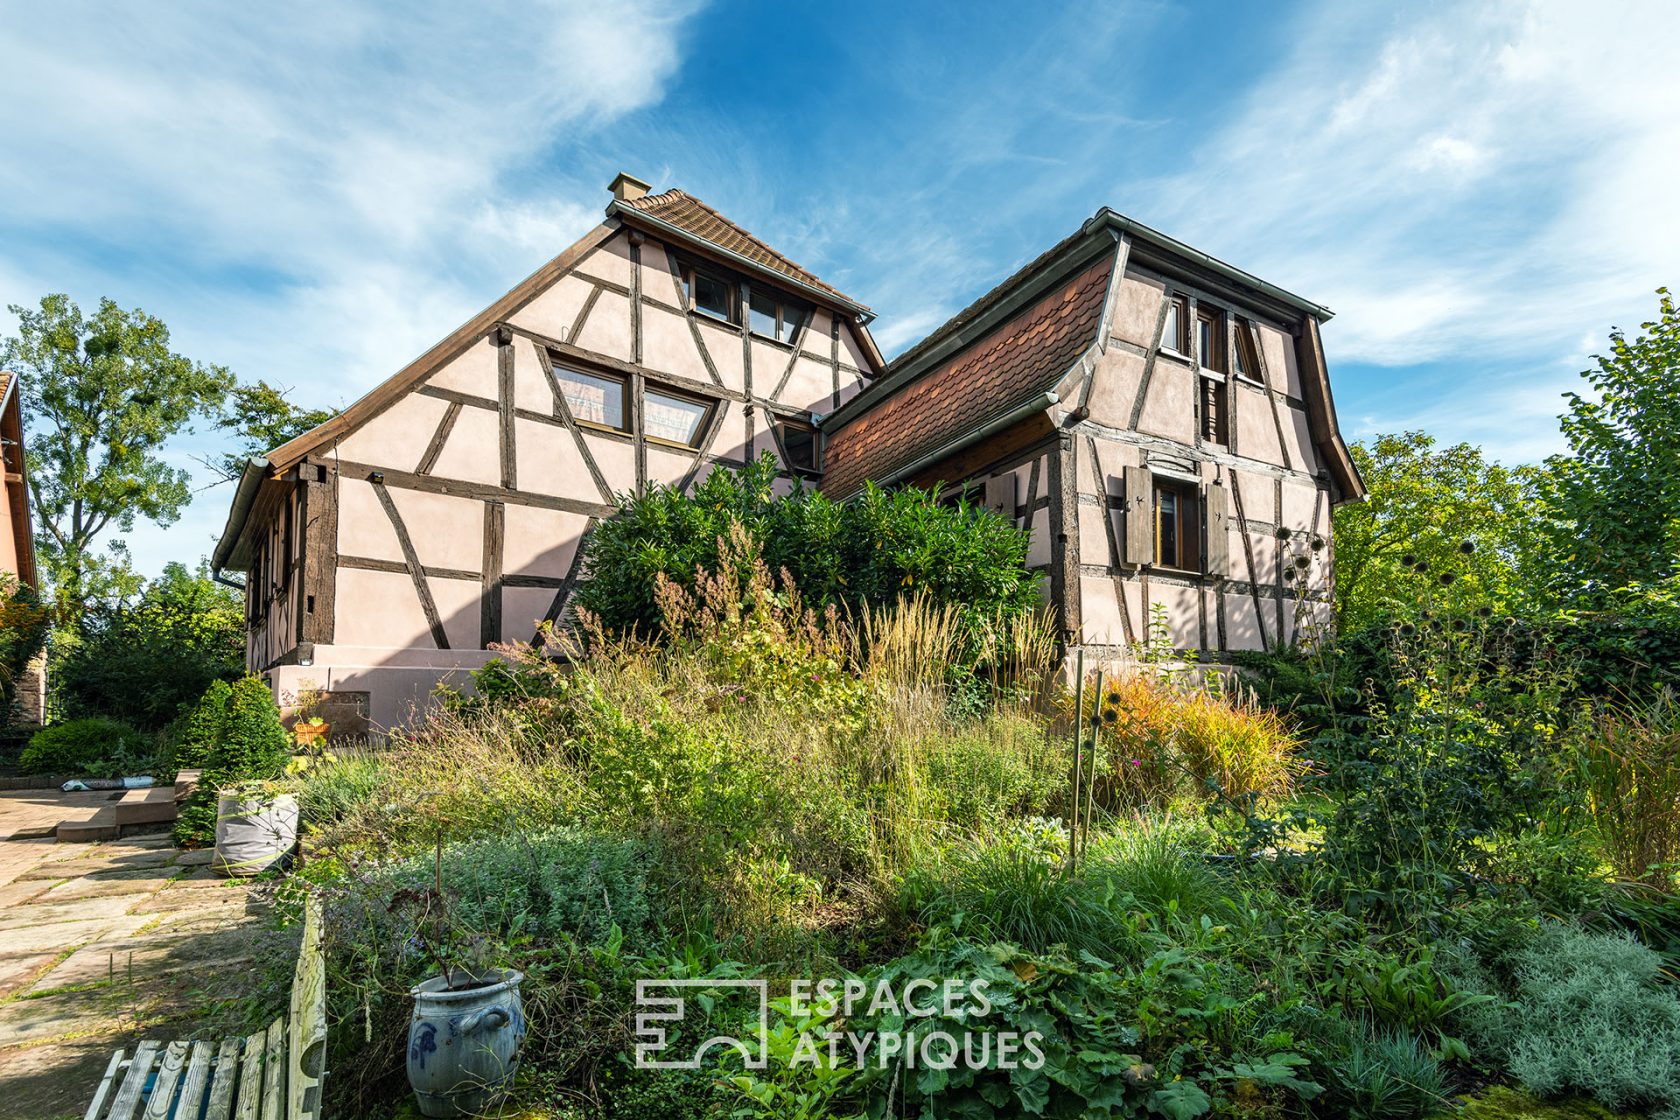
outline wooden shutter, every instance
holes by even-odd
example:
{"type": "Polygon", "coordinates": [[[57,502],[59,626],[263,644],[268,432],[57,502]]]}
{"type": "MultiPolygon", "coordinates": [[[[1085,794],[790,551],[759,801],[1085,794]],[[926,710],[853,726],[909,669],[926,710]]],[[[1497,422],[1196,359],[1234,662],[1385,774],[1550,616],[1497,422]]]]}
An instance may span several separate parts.
{"type": "Polygon", "coordinates": [[[1224,485],[1212,484],[1205,487],[1205,518],[1207,538],[1205,574],[1222,577],[1229,574],[1229,545],[1228,526],[1230,514],[1230,499],[1228,490],[1224,485]]]}
{"type": "Polygon", "coordinates": [[[1016,513],[1016,475],[1012,472],[1007,474],[991,477],[986,480],[984,490],[984,502],[987,509],[1000,514],[1006,519],[1013,521],[1016,513]]]}
{"type": "Polygon", "coordinates": [[[1152,564],[1154,560],[1154,519],[1153,480],[1150,470],[1140,467],[1125,467],[1124,472],[1125,497],[1124,562],[1130,565],[1152,564]]]}

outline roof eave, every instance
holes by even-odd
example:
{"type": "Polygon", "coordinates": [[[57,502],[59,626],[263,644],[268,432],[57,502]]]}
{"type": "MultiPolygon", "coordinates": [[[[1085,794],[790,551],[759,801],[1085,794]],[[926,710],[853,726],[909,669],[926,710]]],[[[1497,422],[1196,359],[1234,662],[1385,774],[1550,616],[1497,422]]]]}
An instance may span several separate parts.
{"type": "Polygon", "coordinates": [[[835,431],[885,398],[991,332],[1037,300],[1072,273],[1105,252],[1112,251],[1114,242],[1106,236],[1093,236],[1101,231],[1082,229],[1083,236],[1070,237],[1062,250],[965,324],[938,339],[924,350],[920,343],[895,359],[878,380],[823,419],[824,430],[835,431]]]}
{"type": "Polygon", "coordinates": [[[211,559],[212,572],[219,572],[225,569],[243,534],[252,508],[270,469],[270,461],[258,455],[247,460],[242,470],[226,524],[211,559]]]}
{"type": "Polygon", "coordinates": [[[1089,232],[1100,226],[1111,228],[1172,255],[1186,259],[1231,282],[1250,289],[1303,314],[1312,316],[1322,323],[1332,318],[1334,314],[1330,309],[1271,283],[1127,216],[1104,207],[1083,227],[1089,232]]]}
{"type": "Polygon", "coordinates": [[[835,292],[824,290],[792,276],[769,267],[664,220],[653,214],[615,199],[607,208],[607,216],[619,218],[633,225],[641,225],[663,236],[720,257],[733,266],[780,285],[794,288],[815,301],[844,311],[866,324],[876,316],[869,308],[835,292]]]}

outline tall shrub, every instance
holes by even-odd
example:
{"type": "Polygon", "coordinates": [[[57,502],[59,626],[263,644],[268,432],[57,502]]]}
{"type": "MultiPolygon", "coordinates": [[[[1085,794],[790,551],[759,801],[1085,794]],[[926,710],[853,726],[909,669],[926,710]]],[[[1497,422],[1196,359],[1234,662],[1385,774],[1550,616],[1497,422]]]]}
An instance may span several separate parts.
{"type": "Polygon", "coordinates": [[[0,727],[7,723],[16,691],[17,681],[30,661],[45,643],[49,620],[48,612],[41,607],[33,590],[18,583],[16,577],[8,573],[0,573],[0,727]]]}
{"type": "Polygon", "coordinates": [[[286,764],[290,743],[268,685],[256,676],[246,676],[229,686],[222,682],[214,683],[184,723],[181,738],[177,743],[177,759],[200,756],[203,772],[199,786],[182,807],[175,828],[176,842],[185,845],[203,844],[214,838],[217,791],[244,781],[270,779],[280,776],[286,764]]]}
{"type": "Polygon", "coordinates": [[[73,641],[63,642],[48,678],[56,698],[67,715],[116,717],[148,730],[162,730],[215,681],[236,679],[243,670],[245,626],[237,593],[212,581],[205,573],[191,574],[181,564],[170,564],[159,578],[151,582],[136,602],[88,608],[76,624],[73,641]]]}
{"type": "Polygon", "coordinates": [[[871,485],[854,500],[838,504],[817,491],[800,488],[786,495],[776,493],[776,462],[769,456],[740,470],[716,469],[689,494],[662,485],[623,500],[618,516],[598,525],[587,550],[589,578],[578,592],[576,603],[596,615],[609,631],[654,633],[661,622],[656,592],[661,575],[684,590],[693,591],[697,572],[719,568],[719,545],[738,523],[756,541],[771,572],[786,571],[809,605],[818,609],[831,604],[852,610],[893,605],[901,596],[925,593],[935,606],[951,605],[971,624],[1025,613],[1037,600],[1035,580],[1025,570],[1028,535],[998,516],[965,504],[941,505],[932,494],[914,488],[888,492],[871,485]]]}

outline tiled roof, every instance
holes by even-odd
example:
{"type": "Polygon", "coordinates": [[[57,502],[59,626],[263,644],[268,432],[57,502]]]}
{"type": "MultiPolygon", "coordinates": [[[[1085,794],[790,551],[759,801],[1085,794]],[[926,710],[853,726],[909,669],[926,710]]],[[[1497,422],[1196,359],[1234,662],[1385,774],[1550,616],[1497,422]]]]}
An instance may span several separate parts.
{"type": "Polygon", "coordinates": [[[13,376],[10,372],[0,370],[0,401],[4,401],[8,390],[10,387],[13,376]]]}
{"type": "Polygon", "coordinates": [[[831,435],[825,451],[824,490],[839,498],[854,493],[867,479],[879,479],[954,438],[1012,410],[1051,387],[1096,339],[1112,261],[1104,257],[930,372],[887,394],[878,403],[831,435]]]}
{"type": "Polygon", "coordinates": [[[862,306],[801,266],[790,260],[748,231],[728,219],[707,204],[679,189],[673,189],[663,193],[619,202],[619,207],[647,214],[730,252],[850,304],[862,306]]]}

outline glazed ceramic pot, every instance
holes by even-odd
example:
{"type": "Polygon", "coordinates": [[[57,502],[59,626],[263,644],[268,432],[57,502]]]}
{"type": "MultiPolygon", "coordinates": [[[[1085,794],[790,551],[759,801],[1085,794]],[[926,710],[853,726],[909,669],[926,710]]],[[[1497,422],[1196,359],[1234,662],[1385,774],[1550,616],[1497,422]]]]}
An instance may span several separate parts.
{"type": "Polygon", "coordinates": [[[513,1083],[526,1030],[519,989],[524,975],[514,970],[493,970],[462,983],[458,974],[455,989],[447,988],[445,978],[436,976],[411,989],[414,1004],[409,1037],[407,1072],[421,1113],[428,1117],[455,1117],[477,1115],[495,1103],[513,1083]]]}

